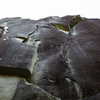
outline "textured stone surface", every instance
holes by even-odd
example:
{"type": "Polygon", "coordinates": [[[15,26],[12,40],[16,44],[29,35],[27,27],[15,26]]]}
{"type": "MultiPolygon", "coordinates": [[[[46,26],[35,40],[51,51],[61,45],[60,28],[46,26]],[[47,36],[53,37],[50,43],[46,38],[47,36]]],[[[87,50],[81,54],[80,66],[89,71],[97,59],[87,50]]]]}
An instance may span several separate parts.
{"type": "Polygon", "coordinates": [[[5,40],[1,39],[0,42],[0,53],[1,51],[0,56],[1,60],[0,61],[0,70],[3,70],[1,71],[0,72],[0,74],[12,75],[16,75],[24,77],[28,77],[30,74],[31,76],[32,70],[33,72],[32,68],[33,68],[36,61],[36,49],[33,45],[33,47],[22,43],[15,39],[9,39],[5,40]]]}
{"type": "Polygon", "coordinates": [[[66,53],[66,57],[67,61],[66,62],[70,68],[70,75],[80,86],[82,91],[83,97],[88,96],[92,96],[90,95],[96,94],[100,92],[100,86],[99,88],[100,80],[100,49],[99,47],[100,43],[99,38],[100,40],[100,28],[99,30],[100,24],[100,20],[86,20],[86,21],[78,23],[75,27],[74,26],[70,33],[71,35],[69,41],[69,47],[67,52],[66,53]]]}
{"type": "Polygon", "coordinates": [[[100,98],[100,46],[99,48],[100,42],[100,19],[88,19],[78,16],[67,16],[61,17],[53,16],[38,20],[22,19],[20,17],[12,18],[5,18],[0,20],[0,76],[0,100],[99,100],[100,98]]]}
{"type": "Polygon", "coordinates": [[[84,100],[100,100],[100,94],[96,94],[96,95],[89,97],[85,98],[87,99],[81,99],[84,100]]]}

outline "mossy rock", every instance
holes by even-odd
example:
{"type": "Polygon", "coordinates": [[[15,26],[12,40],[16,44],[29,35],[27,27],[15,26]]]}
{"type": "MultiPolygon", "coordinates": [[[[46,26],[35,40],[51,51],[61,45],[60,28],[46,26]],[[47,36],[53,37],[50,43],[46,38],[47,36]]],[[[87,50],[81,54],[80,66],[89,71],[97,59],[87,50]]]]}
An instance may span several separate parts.
{"type": "Polygon", "coordinates": [[[56,29],[66,31],[68,32],[69,30],[69,26],[67,25],[56,23],[53,24],[53,25],[56,29]]]}
{"type": "Polygon", "coordinates": [[[82,17],[79,15],[75,16],[70,19],[70,29],[75,26],[75,25],[81,21],[85,21],[86,19],[87,18],[82,17]]]}

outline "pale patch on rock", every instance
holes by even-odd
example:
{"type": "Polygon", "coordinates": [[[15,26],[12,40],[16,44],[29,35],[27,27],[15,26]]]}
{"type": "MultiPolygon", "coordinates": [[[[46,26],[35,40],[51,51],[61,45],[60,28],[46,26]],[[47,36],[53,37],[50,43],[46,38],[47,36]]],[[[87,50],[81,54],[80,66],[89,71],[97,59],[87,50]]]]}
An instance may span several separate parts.
{"type": "Polygon", "coordinates": [[[14,77],[6,76],[0,76],[0,100],[11,100],[14,95],[15,92],[17,87],[18,82],[22,81],[20,80],[25,80],[23,78],[12,76],[14,77]]]}
{"type": "Polygon", "coordinates": [[[68,31],[58,30],[66,34],[68,34],[70,32],[68,31]]]}
{"type": "Polygon", "coordinates": [[[65,79],[70,83],[72,81],[68,78],[65,79]]]}
{"type": "Polygon", "coordinates": [[[75,87],[77,94],[79,98],[82,98],[82,91],[78,83],[74,82],[75,87]]]}
{"type": "Polygon", "coordinates": [[[76,28],[76,26],[74,26],[70,31],[71,35],[77,35],[76,28]]]}

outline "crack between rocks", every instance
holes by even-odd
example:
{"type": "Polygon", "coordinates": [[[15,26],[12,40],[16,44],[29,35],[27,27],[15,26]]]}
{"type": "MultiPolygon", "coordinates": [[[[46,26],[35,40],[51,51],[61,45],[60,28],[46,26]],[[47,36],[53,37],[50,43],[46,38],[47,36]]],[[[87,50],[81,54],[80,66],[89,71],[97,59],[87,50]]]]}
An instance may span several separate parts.
{"type": "Polygon", "coordinates": [[[74,83],[75,89],[79,98],[82,99],[82,91],[80,86],[77,81],[70,77],[66,77],[66,79],[65,77],[66,81],[70,82],[68,83],[73,82],[74,83]]]}
{"type": "Polygon", "coordinates": [[[21,42],[26,44],[29,40],[30,36],[34,34],[37,30],[38,29],[38,25],[37,24],[35,30],[34,30],[30,33],[29,33],[27,37],[21,36],[9,37],[10,38],[14,38],[20,40],[21,42]]]}
{"type": "Polygon", "coordinates": [[[50,99],[48,100],[56,100],[54,99],[58,100],[62,100],[61,99],[57,97],[52,95],[43,89],[36,85],[34,85],[41,89],[44,93],[46,93],[49,98],[50,99]],[[50,98],[51,96],[53,98],[51,99],[50,98]]]}
{"type": "Polygon", "coordinates": [[[37,31],[38,27],[38,25],[37,25],[35,30],[32,32],[28,34],[27,38],[21,37],[17,37],[15,38],[20,38],[24,40],[21,42],[25,43],[28,42],[29,39],[31,35],[32,35],[37,31]]]}
{"type": "MultiPolygon", "coordinates": [[[[33,39],[33,38],[31,38],[31,35],[32,35],[38,32],[38,28],[39,28],[37,24],[36,29],[33,32],[30,33],[27,38],[28,40],[26,44],[29,45],[32,44],[32,45],[35,46],[34,49],[35,49],[35,53],[34,54],[35,54],[35,57],[33,57],[32,66],[34,66],[34,67],[32,67],[33,69],[32,70],[34,70],[35,65],[37,64],[38,61],[40,60],[38,59],[38,53],[37,54],[38,47],[41,42],[39,39],[33,39]],[[33,44],[34,43],[34,45],[33,44]],[[32,41],[31,40],[32,40],[32,41]],[[30,42],[31,41],[31,42],[30,42]]],[[[30,83],[32,83],[33,84],[33,79],[32,79],[32,76],[30,77],[31,79],[30,79],[30,83]]],[[[32,73],[33,73],[33,72],[32,73]]]]}
{"type": "Polygon", "coordinates": [[[67,53],[69,49],[69,44],[70,40],[69,42],[70,38],[70,33],[68,39],[68,40],[66,44],[65,43],[64,48],[61,55],[62,58],[64,63],[68,66],[67,67],[68,72],[66,78],[65,79],[70,83],[72,81],[74,83],[75,89],[79,98],[82,99],[82,92],[81,88],[79,84],[71,75],[72,73],[72,69],[73,70],[70,65],[70,62],[68,58],[67,53]],[[71,74],[68,74],[70,71],[71,74]]]}
{"type": "Polygon", "coordinates": [[[38,29],[38,25],[36,25],[36,29],[32,32],[29,34],[28,33],[28,38],[27,36],[26,40],[21,41],[23,42],[23,43],[28,41],[31,35],[35,33],[38,29]]]}
{"type": "MultiPolygon", "coordinates": [[[[41,42],[39,39],[35,39],[34,41],[36,44],[36,48],[35,52],[36,56],[36,60],[34,64],[32,65],[34,65],[33,69],[33,71],[36,64],[37,64],[39,60],[38,57],[38,53],[37,52],[39,45],[41,42]]],[[[56,100],[54,99],[58,100],[62,100],[60,98],[53,96],[49,93],[45,91],[45,90],[41,88],[37,85],[35,86],[37,86],[43,91],[45,92],[43,93],[46,93],[49,99],[50,100],[56,100]],[[52,97],[52,99],[49,98],[52,97]]],[[[35,32],[33,32],[28,35],[28,40],[32,34],[36,32],[38,32],[39,26],[37,24],[37,28],[33,31],[35,32]]],[[[31,82],[34,86],[34,80],[31,80],[31,82]]],[[[48,28],[47,26],[46,28],[48,28]]],[[[43,26],[43,28],[44,28],[44,27],[43,26]]]]}

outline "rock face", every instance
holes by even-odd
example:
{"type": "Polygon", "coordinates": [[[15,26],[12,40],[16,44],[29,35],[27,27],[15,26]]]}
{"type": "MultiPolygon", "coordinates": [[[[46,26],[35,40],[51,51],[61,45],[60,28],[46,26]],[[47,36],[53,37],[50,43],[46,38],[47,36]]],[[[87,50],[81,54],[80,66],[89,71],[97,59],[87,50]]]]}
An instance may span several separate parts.
{"type": "Polygon", "coordinates": [[[23,19],[18,17],[14,18],[5,18],[0,20],[0,100],[99,100],[100,98],[100,46],[99,48],[100,42],[100,19],[88,19],[84,18],[79,15],[74,16],[69,16],[59,17],[53,16],[38,20],[23,19]]]}

